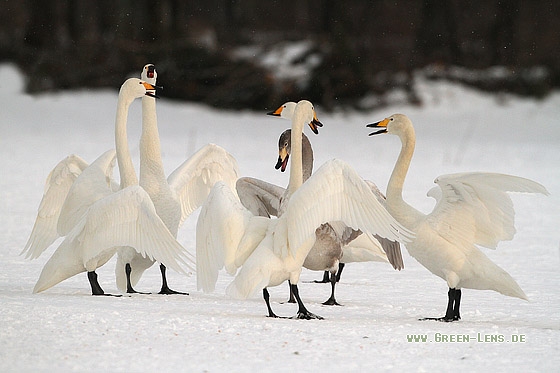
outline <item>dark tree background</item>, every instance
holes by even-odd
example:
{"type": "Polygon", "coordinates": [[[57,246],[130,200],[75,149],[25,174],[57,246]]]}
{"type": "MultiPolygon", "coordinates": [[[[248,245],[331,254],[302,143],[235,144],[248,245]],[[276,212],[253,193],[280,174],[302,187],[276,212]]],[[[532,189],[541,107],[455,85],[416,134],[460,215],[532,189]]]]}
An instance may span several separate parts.
{"type": "Polygon", "coordinates": [[[26,90],[31,93],[80,87],[118,87],[127,76],[136,76],[146,62],[156,63],[165,97],[204,102],[217,107],[262,109],[274,107],[286,99],[297,100],[304,97],[324,106],[354,106],[367,94],[380,94],[396,87],[404,89],[411,101],[416,101],[412,72],[421,68],[431,78],[457,80],[489,91],[504,91],[541,97],[560,84],[560,1],[486,0],[289,0],[273,1],[251,0],[158,1],[130,0],[0,0],[0,62],[15,62],[27,75],[26,90]],[[312,46],[301,58],[302,63],[312,56],[320,56],[319,63],[313,66],[304,85],[277,76],[257,63],[258,58],[235,58],[235,51],[244,46],[260,46],[260,54],[283,42],[309,40],[312,46]],[[493,66],[502,66],[501,74],[491,74],[493,66]]]}

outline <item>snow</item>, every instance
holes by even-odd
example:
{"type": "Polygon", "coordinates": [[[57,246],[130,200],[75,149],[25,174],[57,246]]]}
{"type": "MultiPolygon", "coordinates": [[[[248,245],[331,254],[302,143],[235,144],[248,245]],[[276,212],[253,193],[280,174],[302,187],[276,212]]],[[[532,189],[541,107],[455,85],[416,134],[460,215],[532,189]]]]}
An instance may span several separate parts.
{"type": "MultiPolygon", "coordinates": [[[[399,111],[408,115],[416,125],[417,148],[405,186],[405,200],[428,213],[434,202],[425,195],[438,175],[455,172],[484,171],[507,173],[530,178],[546,186],[551,196],[514,195],[517,233],[512,241],[501,243],[497,250],[482,250],[515,278],[531,300],[527,302],[489,291],[463,290],[462,320],[451,324],[417,320],[422,317],[443,315],[447,301],[447,286],[403,251],[406,268],[401,273],[382,263],[348,264],[336,291],[341,308],[320,305],[329,295],[330,285],[303,282],[299,290],[309,310],[326,318],[312,321],[267,318],[265,305],[260,297],[243,301],[228,298],[224,291],[232,277],[222,271],[214,294],[196,291],[196,275],[188,277],[169,271],[170,287],[190,292],[189,296],[136,295],[119,297],[93,297],[84,272],[40,294],[30,294],[43,266],[60,241],[55,242],[38,260],[29,261],[20,256],[33,224],[46,177],[57,161],[74,152],[90,162],[114,145],[113,128],[117,92],[113,90],[85,90],[36,96],[23,95],[23,79],[12,65],[0,65],[0,97],[4,103],[0,120],[0,222],[0,368],[1,372],[82,371],[310,371],[512,371],[557,371],[560,361],[560,270],[560,151],[560,92],[555,93],[540,101],[503,95],[498,98],[444,82],[416,81],[425,106],[398,105],[366,113],[327,113],[319,106],[318,117],[325,124],[317,137],[311,133],[317,166],[334,157],[350,162],[363,177],[374,181],[384,190],[401,144],[392,136],[369,137],[365,125],[399,111]],[[426,341],[407,341],[413,335],[426,341]]],[[[262,113],[221,111],[190,103],[171,102],[162,97],[157,104],[164,163],[169,173],[200,146],[212,141],[236,156],[242,173],[286,186],[288,174],[275,171],[278,136],[290,123],[266,116],[262,113]]],[[[137,165],[140,127],[140,102],[132,105],[129,121],[131,149],[137,165]]],[[[282,303],[288,296],[288,285],[270,289],[275,313],[287,316],[295,314],[296,306],[282,303]]],[[[180,229],[178,240],[194,254],[196,211],[180,229]]],[[[116,293],[114,259],[98,270],[101,286],[108,292],[116,293]]],[[[146,272],[136,289],[158,292],[160,284],[159,270],[155,265],[146,272]]],[[[322,274],[303,270],[303,281],[320,279],[322,274]]]]}

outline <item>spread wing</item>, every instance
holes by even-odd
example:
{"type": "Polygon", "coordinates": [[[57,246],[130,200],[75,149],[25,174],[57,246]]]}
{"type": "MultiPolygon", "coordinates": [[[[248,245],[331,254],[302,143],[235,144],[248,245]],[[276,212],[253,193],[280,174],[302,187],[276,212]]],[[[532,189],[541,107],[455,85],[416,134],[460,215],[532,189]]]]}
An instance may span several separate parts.
{"type": "Polygon", "coordinates": [[[219,270],[224,267],[230,274],[234,274],[261,241],[267,230],[269,218],[255,216],[242,205],[230,187],[222,182],[217,182],[212,189],[201,209],[196,227],[197,287],[208,293],[214,290],[219,270]]]}
{"type": "Polygon", "coordinates": [[[407,242],[413,235],[396,221],[379,202],[369,187],[350,165],[337,159],[327,162],[298,189],[290,198],[286,212],[289,237],[289,249],[294,257],[301,255],[298,251],[304,242],[315,232],[315,228],[324,222],[335,221],[342,221],[347,225],[356,229],[393,240],[407,242]]]}
{"type": "Polygon", "coordinates": [[[242,204],[252,213],[257,216],[262,216],[267,217],[274,216],[278,216],[278,212],[281,198],[285,192],[285,188],[257,179],[248,177],[238,178],[236,185],[237,193],[242,204]]]}
{"type": "Polygon", "coordinates": [[[512,239],[515,233],[513,202],[506,192],[539,193],[548,195],[547,190],[540,184],[527,179],[510,175],[491,173],[463,173],[439,176],[435,181],[441,191],[431,190],[428,194],[438,200],[433,212],[427,218],[432,227],[443,237],[452,242],[470,242],[489,248],[495,248],[500,241],[512,239]]]}
{"type": "Polygon", "coordinates": [[[179,272],[184,273],[183,265],[192,269],[194,263],[191,255],[174,238],[156,213],[150,198],[140,186],[131,186],[99,200],[93,204],[75,225],[45,265],[33,291],[35,293],[43,291],[70,277],[81,272],[94,270],[105,263],[114,255],[117,247],[124,246],[132,247],[142,255],[161,262],[179,272]]]}
{"type": "Polygon", "coordinates": [[[101,199],[113,193],[112,186],[111,188],[113,171],[116,161],[116,153],[114,148],[105,152],[93,162],[90,166],[85,169],[72,185],[61,209],[60,215],[57,226],[58,232],[61,236],[67,235],[74,226],[81,218],[92,204],[101,199]]]}
{"type": "Polygon", "coordinates": [[[235,158],[219,146],[212,144],[208,144],[194,154],[169,175],[168,182],[171,188],[181,205],[181,225],[187,217],[203,203],[214,184],[218,181],[224,181],[234,190],[239,171],[235,158]]]}
{"type": "Polygon", "coordinates": [[[42,199],[39,206],[37,216],[30,236],[21,254],[26,254],[26,258],[34,259],[40,256],[44,250],[52,244],[59,236],[57,230],[57,226],[62,206],[72,185],[82,172],[89,165],[83,159],[76,155],[70,155],[58,163],[49,174],[47,178],[42,199]]]}
{"type": "Polygon", "coordinates": [[[87,267],[88,261],[96,258],[104,251],[123,246],[133,247],[137,252],[153,260],[158,261],[180,273],[186,273],[182,265],[194,271],[194,261],[191,254],[186,251],[176,240],[156,213],[155,208],[148,194],[139,186],[131,186],[112,194],[94,203],[76,226],[72,230],[66,239],[76,243],[83,254],[83,260],[87,267]]]}

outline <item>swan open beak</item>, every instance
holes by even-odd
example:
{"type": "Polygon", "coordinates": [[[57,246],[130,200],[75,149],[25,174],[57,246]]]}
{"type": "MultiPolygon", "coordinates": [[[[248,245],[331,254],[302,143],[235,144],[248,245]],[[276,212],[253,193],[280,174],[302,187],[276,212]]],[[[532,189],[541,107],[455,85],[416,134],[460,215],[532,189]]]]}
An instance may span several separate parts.
{"type": "Polygon", "coordinates": [[[309,124],[309,126],[314,133],[317,134],[318,134],[318,127],[323,127],[323,124],[318,120],[315,112],[313,112],[313,119],[309,124]]]}
{"type": "Polygon", "coordinates": [[[380,134],[387,133],[387,125],[389,121],[389,119],[387,118],[383,120],[375,123],[367,124],[366,127],[371,128],[382,128],[381,130],[374,132],[370,133],[369,136],[380,134]]]}
{"type": "Polygon", "coordinates": [[[278,160],[275,166],[275,170],[281,169],[282,172],[284,172],[287,166],[289,155],[286,150],[287,149],[283,148],[279,150],[279,155],[278,160]]]}
{"type": "Polygon", "coordinates": [[[153,79],[155,74],[155,66],[152,64],[150,64],[147,68],[147,77],[151,79],[153,79]]]}
{"type": "Polygon", "coordinates": [[[156,88],[162,89],[162,87],[155,86],[146,82],[142,82],[147,91],[144,95],[149,96],[155,98],[160,98],[154,93],[156,90],[156,88]]]}

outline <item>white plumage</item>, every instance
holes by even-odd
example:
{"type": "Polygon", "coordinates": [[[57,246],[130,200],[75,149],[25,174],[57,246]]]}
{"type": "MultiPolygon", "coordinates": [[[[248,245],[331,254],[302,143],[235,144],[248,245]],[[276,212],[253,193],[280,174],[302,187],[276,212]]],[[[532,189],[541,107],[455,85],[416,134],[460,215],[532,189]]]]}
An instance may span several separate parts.
{"type": "Polygon", "coordinates": [[[445,280],[449,287],[449,300],[446,315],[436,320],[451,321],[460,319],[460,306],[461,288],[467,288],[496,291],[509,296],[527,299],[525,293],[508,273],[495,264],[478,249],[476,245],[494,249],[501,240],[511,240],[515,234],[513,202],[506,192],[517,192],[549,194],[543,186],[533,181],[515,176],[493,173],[467,173],[439,176],[434,182],[439,186],[429,191],[428,195],[436,198],[437,203],[431,214],[425,215],[406,203],[402,197],[403,185],[415,147],[415,135],[413,126],[409,118],[401,114],[395,114],[380,122],[369,124],[368,127],[383,128],[371,134],[387,133],[397,135],[401,140],[402,148],[387,187],[387,209],[404,226],[415,233],[416,237],[406,246],[410,254],[431,272],[445,280]]]}
{"type": "MultiPolygon", "coordinates": [[[[203,147],[182,164],[166,178],[162,161],[155,100],[145,97],[142,101],[142,133],[140,141],[140,174],[139,183],[148,194],[153,202],[158,215],[175,238],[179,227],[190,214],[202,204],[216,181],[223,180],[231,186],[235,185],[238,175],[238,168],[236,160],[222,148],[213,144],[209,144],[203,147]]],[[[133,249],[123,249],[118,251],[118,258],[115,270],[118,288],[124,291],[135,292],[132,288],[139,280],[144,270],[152,265],[153,261],[145,260],[133,249]],[[130,267],[130,283],[127,283],[126,270],[127,263],[130,267]]],[[[157,73],[153,65],[149,64],[142,69],[142,78],[152,84],[156,83],[157,73]]],[[[168,288],[165,276],[165,268],[161,266],[162,274],[162,288],[160,293],[179,293],[168,288]]]]}
{"type": "MultiPolygon", "coordinates": [[[[353,227],[394,240],[405,240],[408,236],[406,230],[397,223],[379,203],[367,185],[350,166],[339,160],[329,161],[303,184],[302,179],[301,162],[296,151],[290,170],[289,199],[285,212],[277,219],[254,216],[243,206],[230,188],[221,183],[216,184],[202,208],[197,225],[197,272],[198,286],[206,291],[213,289],[219,269],[225,266],[231,274],[241,265],[241,269],[226,290],[233,297],[246,298],[262,290],[269,312],[269,316],[276,317],[270,307],[266,287],[278,285],[288,279],[299,305],[298,318],[318,318],[305,308],[296,288],[303,263],[315,241],[315,231],[323,222],[340,220],[353,227]]],[[[313,106],[306,100],[298,102],[292,121],[292,146],[301,148],[301,136],[304,124],[316,119],[313,106]]]]}
{"type": "MultiPolygon", "coordinates": [[[[335,287],[345,263],[368,261],[390,262],[396,270],[404,267],[398,242],[391,241],[356,230],[339,221],[331,221],[320,226],[316,231],[316,241],[303,264],[304,268],[320,271],[326,271],[323,282],[331,282],[331,296],[322,304],[329,305],[338,305],[335,296],[335,287]]],[[[238,180],[236,186],[239,197],[244,206],[257,216],[280,216],[287,203],[287,189],[253,178],[245,177],[238,180]]],[[[302,132],[302,148],[293,148],[294,152],[301,152],[303,182],[309,178],[313,169],[313,150],[310,142],[306,135],[302,132]]],[[[291,128],[282,133],[278,141],[279,155],[276,168],[285,171],[292,150],[291,143],[291,128]]],[[[296,106],[296,102],[286,102],[273,112],[267,114],[291,120],[296,106]]],[[[380,202],[385,204],[385,199],[373,182],[366,181],[380,202]]],[[[290,293],[290,302],[295,302],[294,295],[290,293]]]]}
{"type": "Polygon", "coordinates": [[[114,254],[119,246],[130,246],[145,256],[156,258],[180,272],[185,272],[181,264],[188,266],[193,262],[189,255],[173,237],[155,212],[155,208],[146,192],[134,183],[135,175],[126,141],[126,125],[129,106],[134,99],[150,94],[154,87],[136,78],[130,78],[122,85],[119,95],[115,125],[116,132],[117,154],[121,176],[121,190],[114,192],[114,186],[109,176],[114,164],[114,151],[106,152],[79,175],[69,189],[58,220],[59,230],[68,231],[65,239],[46,264],[35,287],[34,292],[43,291],[80,272],[87,271],[93,294],[104,294],[96,279],[95,269],[106,263],[114,254]],[[159,244],[158,248],[153,247],[157,241],[159,244]]]}

